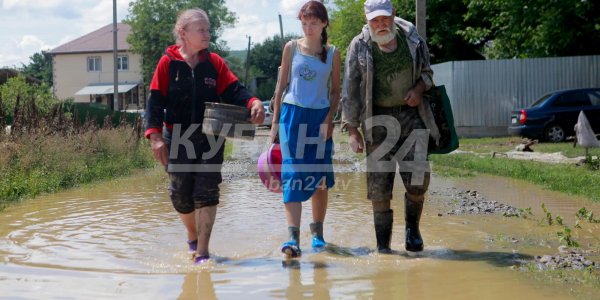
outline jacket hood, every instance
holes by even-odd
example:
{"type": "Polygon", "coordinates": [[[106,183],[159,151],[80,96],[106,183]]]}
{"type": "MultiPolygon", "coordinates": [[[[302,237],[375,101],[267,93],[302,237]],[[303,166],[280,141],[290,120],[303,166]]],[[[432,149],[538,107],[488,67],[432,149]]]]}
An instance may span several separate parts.
{"type": "MultiPolygon", "coordinates": [[[[177,60],[184,61],[184,59],[181,54],[179,50],[180,46],[178,45],[171,45],[165,50],[165,54],[171,58],[171,60],[177,60]]],[[[208,49],[205,49],[200,51],[200,57],[201,61],[203,61],[208,57],[209,53],[208,49]]]]}
{"type": "Polygon", "coordinates": [[[178,60],[183,60],[183,58],[180,53],[179,50],[179,46],[177,45],[172,45],[166,48],[165,52],[171,59],[178,60]]]}

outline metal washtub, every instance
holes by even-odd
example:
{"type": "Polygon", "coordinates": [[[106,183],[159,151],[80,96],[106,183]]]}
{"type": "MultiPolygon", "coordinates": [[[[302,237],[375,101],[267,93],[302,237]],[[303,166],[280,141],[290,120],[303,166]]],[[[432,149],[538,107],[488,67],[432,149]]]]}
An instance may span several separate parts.
{"type": "Polygon", "coordinates": [[[202,128],[202,132],[207,135],[222,136],[229,138],[247,140],[253,140],[255,135],[255,125],[250,122],[250,110],[244,107],[221,103],[207,102],[205,104],[205,108],[202,128]]]}

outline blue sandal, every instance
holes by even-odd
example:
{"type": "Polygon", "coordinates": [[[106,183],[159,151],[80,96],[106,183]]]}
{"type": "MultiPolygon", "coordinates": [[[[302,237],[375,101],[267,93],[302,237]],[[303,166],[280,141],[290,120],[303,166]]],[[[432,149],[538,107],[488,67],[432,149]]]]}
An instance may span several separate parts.
{"type": "Polygon", "coordinates": [[[314,252],[319,252],[323,251],[327,243],[324,240],[324,239],[317,236],[313,236],[312,239],[312,247],[314,252]]]}
{"type": "Polygon", "coordinates": [[[298,243],[295,241],[291,240],[282,244],[282,247],[281,252],[285,254],[288,257],[292,258],[299,257],[301,254],[301,250],[299,247],[298,243]]]}

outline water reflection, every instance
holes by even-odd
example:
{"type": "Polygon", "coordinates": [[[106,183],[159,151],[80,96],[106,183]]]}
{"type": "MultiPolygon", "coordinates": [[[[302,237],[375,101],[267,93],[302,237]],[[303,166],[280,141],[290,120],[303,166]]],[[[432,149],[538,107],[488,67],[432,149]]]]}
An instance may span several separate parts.
{"type": "Polygon", "coordinates": [[[288,271],[289,284],[285,291],[285,295],[286,299],[304,299],[308,298],[313,299],[331,299],[329,291],[330,287],[330,281],[328,278],[327,263],[323,262],[314,261],[302,263],[297,259],[284,259],[282,262],[282,267],[288,271]]]}
{"type": "Polygon", "coordinates": [[[178,298],[182,300],[191,299],[204,299],[208,300],[217,299],[217,297],[211,276],[211,270],[201,270],[203,271],[190,272],[185,275],[183,283],[181,289],[181,293],[178,298]]]}

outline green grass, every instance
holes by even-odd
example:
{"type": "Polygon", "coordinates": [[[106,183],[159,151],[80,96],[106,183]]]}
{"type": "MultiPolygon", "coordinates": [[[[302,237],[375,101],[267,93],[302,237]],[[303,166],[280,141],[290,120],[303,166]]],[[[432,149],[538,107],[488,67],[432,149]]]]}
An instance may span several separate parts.
{"type": "Polygon", "coordinates": [[[567,286],[573,296],[578,299],[597,299],[597,292],[600,287],[600,272],[596,269],[590,268],[582,270],[568,270],[563,269],[551,270],[539,270],[535,265],[535,263],[528,263],[519,269],[535,279],[545,283],[549,283],[567,286]]]}
{"type": "MultiPolygon", "coordinates": [[[[476,172],[496,175],[524,180],[552,190],[585,197],[600,202],[600,171],[583,166],[576,166],[572,164],[556,164],[531,161],[509,159],[501,157],[482,156],[469,154],[451,154],[449,155],[431,155],[430,158],[435,172],[444,176],[469,176],[476,172]]],[[[460,150],[480,153],[503,152],[511,150],[520,142],[520,138],[483,138],[479,139],[460,139],[460,150]]],[[[534,151],[548,153],[560,152],[570,157],[582,156],[584,151],[581,147],[573,149],[572,143],[560,143],[556,144],[542,143],[533,146],[534,151]]],[[[590,155],[600,155],[600,149],[590,149],[590,155]]]]}
{"type": "Polygon", "coordinates": [[[0,153],[0,211],[9,204],[23,199],[32,198],[43,193],[51,193],[93,181],[109,179],[130,174],[136,169],[151,167],[155,164],[147,140],[134,138],[131,133],[131,128],[124,127],[110,130],[102,129],[92,131],[74,136],[46,135],[26,135],[10,140],[6,139],[0,143],[3,149],[0,153]]]}

